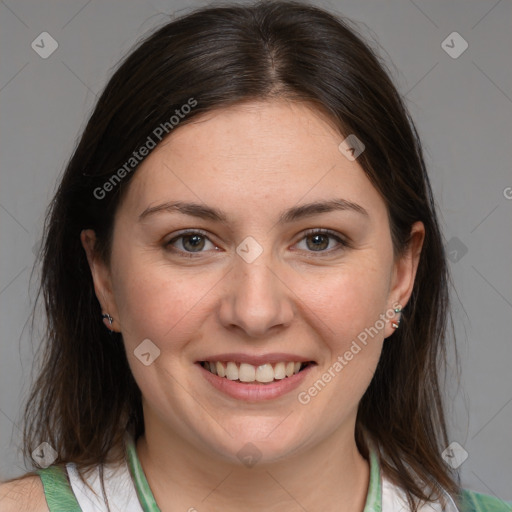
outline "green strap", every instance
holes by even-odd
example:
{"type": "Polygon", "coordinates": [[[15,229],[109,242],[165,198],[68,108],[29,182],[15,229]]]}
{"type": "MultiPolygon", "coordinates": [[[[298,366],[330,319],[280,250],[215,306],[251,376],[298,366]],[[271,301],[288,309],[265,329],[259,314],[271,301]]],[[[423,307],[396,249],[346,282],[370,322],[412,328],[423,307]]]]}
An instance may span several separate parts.
{"type": "Polygon", "coordinates": [[[135,486],[136,492],[143,510],[145,512],[161,512],[157,504],[146,478],[138,458],[133,438],[129,437],[125,437],[126,444],[128,464],[135,486]]]}
{"type": "Polygon", "coordinates": [[[40,477],[43,485],[45,496],[50,512],[82,512],[69,483],[65,469],[61,466],[54,465],[37,471],[37,473],[40,477]]]}
{"type": "MultiPolygon", "coordinates": [[[[153,495],[137,456],[135,445],[132,439],[127,438],[126,443],[129,467],[132,475],[138,497],[144,512],[161,512],[153,495]]],[[[375,451],[370,448],[370,478],[368,491],[365,506],[363,512],[381,512],[382,508],[382,490],[378,457],[375,451]]]]}
{"type": "Polygon", "coordinates": [[[371,447],[369,448],[370,468],[370,479],[366,502],[363,512],[381,512],[382,508],[382,489],[379,460],[376,451],[371,447]]]}
{"type": "Polygon", "coordinates": [[[459,508],[461,512],[512,512],[512,503],[503,501],[493,496],[488,495],[465,489],[462,489],[460,495],[459,508]]]}
{"type": "MultiPolygon", "coordinates": [[[[65,469],[60,466],[51,466],[45,469],[41,469],[37,471],[42,481],[47,502],[50,512],[82,512],[67,477],[65,469]]],[[[126,442],[128,465],[134,482],[137,495],[144,512],[161,512],[157,504],[146,478],[137,455],[133,438],[127,438],[126,442]]],[[[370,449],[370,482],[364,512],[381,512],[381,497],[382,491],[378,458],[374,451],[370,449]]]]}

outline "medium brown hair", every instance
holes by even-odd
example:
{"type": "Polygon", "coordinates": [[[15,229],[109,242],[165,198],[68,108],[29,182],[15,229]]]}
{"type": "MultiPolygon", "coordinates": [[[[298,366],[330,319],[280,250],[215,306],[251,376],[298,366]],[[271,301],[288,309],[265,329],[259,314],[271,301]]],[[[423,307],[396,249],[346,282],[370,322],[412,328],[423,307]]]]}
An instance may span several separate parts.
{"type": "Polygon", "coordinates": [[[413,222],[422,221],[425,227],[425,238],[412,295],[402,314],[400,327],[385,344],[371,384],[360,401],[356,423],[356,442],[363,456],[368,457],[368,439],[377,446],[382,468],[392,481],[404,488],[414,511],[413,495],[423,500],[437,499],[440,485],[456,498],[460,485],[440,455],[448,443],[438,370],[445,364],[449,276],[435,205],[417,131],[381,57],[364,41],[350,21],[301,2],[260,2],[250,5],[227,5],[204,8],[165,24],[137,46],[119,66],[102,93],[66,169],[47,215],[44,234],[41,289],[48,321],[45,339],[40,350],[41,369],[25,409],[24,451],[26,458],[43,439],[58,451],[57,465],[73,461],[82,470],[106,461],[112,449],[121,447],[127,430],[137,437],[144,431],[141,394],[129,368],[120,333],[111,335],[104,326],[79,232],[89,227],[96,232],[100,254],[109,263],[114,215],[136,168],[100,199],[93,192],[122,167],[153,132],[193,97],[198,105],[180,121],[180,126],[207,112],[247,101],[277,98],[307,102],[327,115],[342,135],[355,134],[366,146],[357,160],[387,205],[395,256],[407,247],[413,222]]]}

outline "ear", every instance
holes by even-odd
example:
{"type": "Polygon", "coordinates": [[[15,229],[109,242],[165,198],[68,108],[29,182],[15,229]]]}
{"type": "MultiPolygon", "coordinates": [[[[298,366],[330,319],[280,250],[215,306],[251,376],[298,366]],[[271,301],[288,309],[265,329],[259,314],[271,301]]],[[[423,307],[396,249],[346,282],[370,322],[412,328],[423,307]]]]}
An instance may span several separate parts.
{"type": "Polygon", "coordinates": [[[96,237],[95,232],[91,229],[81,230],[80,239],[83,247],[86,253],[89,266],[92,276],[96,296],[101,306],[102,314],[109,314],[113,319],[112,326],[106,317],[103,321],[109,330],[120,332],[119,318],[112,288],[112,283],[110,269],[100,257],[96,249],[96,237]]]}
{"type": "MultiPolygon", "coordinates": [[[[388,309],[392,309],[398,305],[403,309],[411,296],[420,259],[422,249],[425,235],[425,229],[422,222],[416,221],[411,228],[410,240],[407,246],[401,255],[394,262],[393,274],[390,286],[388,309]]],[[[385,330],[385,337],[389,336],[395,331],[396,327],[393,327],[393,322],[399,322],[400,318],[400,313],[395,313],[395,316],[387,324],[385,330]]]]}

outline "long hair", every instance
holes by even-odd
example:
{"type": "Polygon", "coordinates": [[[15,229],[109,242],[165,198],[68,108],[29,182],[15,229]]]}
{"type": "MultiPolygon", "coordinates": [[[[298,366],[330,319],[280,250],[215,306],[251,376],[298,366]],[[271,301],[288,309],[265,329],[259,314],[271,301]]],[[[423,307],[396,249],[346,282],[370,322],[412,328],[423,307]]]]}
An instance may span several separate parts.
{"type": "Polygon", "coordinates": [[[307,102],[330,117],[342,136],[354,133],[367,147],[357,160],[387,205],[395,256],[407,247],[412,223],[422,221],[426,232],[412,295],[402,314],[402,321],[391,342],[385,343],[373,378],[359,405],[355,431],[358,448],[367,457],[369,439],[376,444],[383,472],[406,491],[411,507],[415,510],[413,497],[430,501],[441,486],[455,498],[461,488],[440,454],[448,444],[439,373],[446,358],[449,275],[434,201],[418,133],[382,59],[370,48],[349,21],[307,4],[281,1],[204,8],[169,22],[147,37],[120,63],[100,97],[67,166],[46,216],[39,297],[43,296],[48,326],[39,352],[40,368],[25,408],[24,451],[26,458],[43,439],[59,453],[55,464],[76,463],[80,471],[122,457],[123,435],[128,430],[138,437],[144,430],[141,393],[130,371],[120,334],[110,334],[105,328],[79,232],[94,228],[101,257],[109,263],[114,214],[140,162],[131,162],[134,152],[158,135],[172,132],[172,119],[187,104],[187,114],[180,117],[180,126],[207,112],[247,101],[280,98],[307,102]]]}

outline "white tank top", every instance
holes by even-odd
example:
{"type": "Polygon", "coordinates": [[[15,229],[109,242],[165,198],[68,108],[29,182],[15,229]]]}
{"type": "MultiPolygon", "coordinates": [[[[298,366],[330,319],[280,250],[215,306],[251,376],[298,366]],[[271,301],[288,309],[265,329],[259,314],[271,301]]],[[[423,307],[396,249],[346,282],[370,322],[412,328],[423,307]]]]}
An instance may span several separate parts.
{"type": "MultiPolygon", "coordinates": [[[[122,465],[116,467],[105,465],[103,471],[103,475],[105,492],[111,512],[143,512],[136,493],[135,486],[127,465],[125,461],[122,465]]],[[[106,503],[101,484],[99,468],[95,468],[91,474],[86,480],[93,490],[86,486],[80,478],[77,470],[75,464],[69,462],[66,467],[71,486],[77,500],[83,512],[109,512],[106,503]]]]}
{"type": "MultiPolygon", "coordinates": [[[[140,490],[143,486],[140,482],[135,482],[126,461],[118,465],[104,465],[103,473],[106,497],[107,497],[111,512],[144,512],[137,495],[136,484],[140,490]]],[[[404,492],[390,481],[380,470],[376,457],[371,456],[371,471],[366,510],[381,510],[381,512],[404,512],[410,509],[404,492]]],[[[69,462],[66,467],[71,486],[82,512],[108,512],[107,505],[101,485],[99,467],[95,468],[88,477],[87,482],[92,490],[83,483],[78,474],[75,464],[69,462]]],[[[443,510],[439,503],[424,504],[419,508],[419,512],[442,512],[443,510]]],[[[444,512],[458,512],[457,508],[447,494],[449,502],[444,512]]],[[[134,457],[136,452],[131,444],[134,457]]],[[[140,479],[140,475],[135,477],[140,479]]]]}

